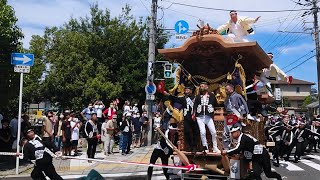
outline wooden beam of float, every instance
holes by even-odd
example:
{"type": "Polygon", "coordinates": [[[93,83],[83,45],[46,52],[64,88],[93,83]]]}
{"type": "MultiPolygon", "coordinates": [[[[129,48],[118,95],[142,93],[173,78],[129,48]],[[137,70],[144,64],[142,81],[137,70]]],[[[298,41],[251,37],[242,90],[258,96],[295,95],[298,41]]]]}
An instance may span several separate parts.
{"type": "Polygon", "coordinates": [[[242,65],[246,72],[247,77],[253,75],[258,71],[268,67],[272,64],[272,61],[259,45],[257,42],[250,42],[236,43],[228,42],[223,36],[216,34],[207,34],[209,35],[197,36],[193,36],[186,40],[186,41],[182,46],[175,48],[163,49],[159,49],[158,52],[164,56],[168,60],[175,62],[180,63],[188,70],[190,74],[195,75],[199,75],[204,76],[211,79],[218,77],[231,71],[234,69],[235,59],[237,59],[239,54],[243,57],[238,61],[242,65]]]}

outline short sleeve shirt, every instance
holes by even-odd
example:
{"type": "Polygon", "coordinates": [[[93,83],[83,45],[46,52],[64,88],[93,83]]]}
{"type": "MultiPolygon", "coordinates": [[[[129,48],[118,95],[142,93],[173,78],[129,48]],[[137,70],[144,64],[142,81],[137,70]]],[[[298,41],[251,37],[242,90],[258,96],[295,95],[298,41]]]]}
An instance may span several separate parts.
{"type": "MultiPolygon", "coordinates": [[[[116,122],[111,121],[113,120],[108,120],[106,124],[106,128],[113,128],[113,129],[117,128],[117,126],[116,122]]],[[[107,130],[107,134],[108,134],[112,135],[114,132],[114,130],[107,130]]]]}
{"type": "Polygon", "coordinates": [[[64,131],[65,137],[65,138],[70,139],[71,139],[71,132],[72,134],[71,129],[71,125],[70,121],[64,121],[62,125],[61,130],[64,131]]]}
{"type": "Polygon", "coordinates": [[[43,136],[44,137],[50,137],[53,132],[53,124],[51,120],[50,120],[46,117],[44,121],[43,120],[43,124],[45,127],[44,126],[45,130],[43,136]]]}
{"type": "Polygon", "coordinates": [[[94,108],[90,109],[88,109],[90,108],[85,108],[82,112],[89,121],[91,119],[91,115],[94,111],[95,113],[94,108]]]}
{"type": "Polygon", "coordinates": [[[78,121],[80,120],[76,120],[74,121],[70,121],[71,128],[72,132],[71,139],[74,140],[79,140],[79,123],[73,130],[72,127],[74,127],[77,121],[78,121]]]}

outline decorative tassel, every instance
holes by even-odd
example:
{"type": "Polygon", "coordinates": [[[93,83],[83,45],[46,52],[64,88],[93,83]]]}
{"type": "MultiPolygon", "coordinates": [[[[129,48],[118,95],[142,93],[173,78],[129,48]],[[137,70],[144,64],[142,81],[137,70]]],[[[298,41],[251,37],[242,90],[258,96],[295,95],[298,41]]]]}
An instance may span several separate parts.
{"type": "Polygon", "coordinates": [[[228,72],[227,76],[227,80],[232,80],[232,75],[228,72]]]}

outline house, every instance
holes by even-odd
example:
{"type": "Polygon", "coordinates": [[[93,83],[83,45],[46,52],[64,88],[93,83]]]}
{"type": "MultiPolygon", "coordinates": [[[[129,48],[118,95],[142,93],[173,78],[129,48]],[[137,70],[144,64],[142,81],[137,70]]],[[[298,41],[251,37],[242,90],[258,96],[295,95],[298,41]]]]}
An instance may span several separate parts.
{"type": "Polygon", "coordinates": [[[301,109],[303,102],[306,97],[310,95],[311,90],[311,86],[315,85],[315,83],[302,80],[298,79],[293,79],[291,84],[290,85],[285,81],[271,81],[273,92],[275,92],[275,88],[280,88],[281,93],[283,102],[284,102],[284,106],[286,106],[295,109],[301,109]]]}

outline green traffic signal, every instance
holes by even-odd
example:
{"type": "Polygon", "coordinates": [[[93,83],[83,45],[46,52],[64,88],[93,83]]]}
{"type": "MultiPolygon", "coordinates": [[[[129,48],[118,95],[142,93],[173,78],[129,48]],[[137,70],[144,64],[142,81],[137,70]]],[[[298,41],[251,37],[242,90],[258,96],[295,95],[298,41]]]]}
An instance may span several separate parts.
{"type": "Polygon", "coordinates": [[[171,72],[170,71],[166,71],[165,74],[165,78],[171,78],[171,72]]]}

